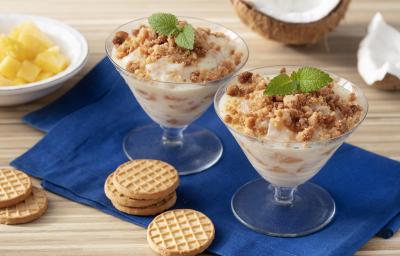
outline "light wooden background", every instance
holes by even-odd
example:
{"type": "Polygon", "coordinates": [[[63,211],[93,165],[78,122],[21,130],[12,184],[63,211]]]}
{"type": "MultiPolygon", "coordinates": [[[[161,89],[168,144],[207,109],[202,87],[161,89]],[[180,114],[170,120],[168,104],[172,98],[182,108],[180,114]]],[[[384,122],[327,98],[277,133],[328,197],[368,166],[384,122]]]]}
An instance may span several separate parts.
{"type": "MultiPolygon", "coordinates": [[[[90,51],[89,62],[82,72],[66,84],[64,88],[50,96],[27,105],[0,109],[0,165],[6,165],[13,159],[31,147],[44,135],[21,123],[20,119],[25,114],[50,102],[67,90],[97,63],[104,55],[104,39],[116,26],[135,18],[146,16],[154,12],[161,11],[171,12],[176,14],[199,17],[220,23],[238,32],[248,43],[250,50],[250,58],[246,68],[279,64],[290,64],[311,65],[324,68],[343,76],[360,85],[364,88],[370,104],[370,111],[366,120],[354,135],[350,138],[349,142],[400,161],[400,93],[389,93],[366,87],[356,70],[356,51],[359,43],[373,14],[377,11],[381,11],[388,22],[400,29],[400,0],[353,0],[346,18],[334,33],[328,36],[329,51],[321,44],[307,48],[291,48],[265,40],[242,25],[234,13],[228,0],[171,1],[163,0],[0,0],[0,10],[4,13],[20,13],[42,15],[58,19],[78,29],[88,40],[90,51]]],[[[85,206],[80,205],[49,193],[50,206],[46,215],[34,223],[18,226],[8,226],[0,225],[0,255],[58,256],[66,255],[154,255],[146,243],[145,230],[85,206]]],[[[390,256],[400,255],[400,233],[388,241],[375,237],[359,251],[357,255],[390,256]]]]}

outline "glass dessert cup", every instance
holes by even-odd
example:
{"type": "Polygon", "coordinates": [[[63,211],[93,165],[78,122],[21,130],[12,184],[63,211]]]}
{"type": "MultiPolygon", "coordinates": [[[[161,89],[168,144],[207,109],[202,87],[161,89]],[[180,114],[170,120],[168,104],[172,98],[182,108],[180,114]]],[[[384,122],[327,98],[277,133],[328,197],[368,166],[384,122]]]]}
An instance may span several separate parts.
{"type": "Polygon", "coordinates": [[[177,17],[187,21],[195,27],[206,27],[215,32],[222,32],[232,41],[234,45],[243,55],[240,64],[236,66],[235,70],[221,79],[204,83],[191,83],[167,82],[152,80],[140,80],[113,59],[113,45],[112,40],[116,31],[125,31],[129,33],[142,24],[147,24],[147,18],[138,19],[127,23],[119,27],[107,38],[105,47],[108,57],[121,75],[146,114],[156,123],[134,128],[126,136],[123,142],[123,149],[129,159],[158,159],[169,163],[175,167],[180,175],[184,175],[196,173],[206,170],[218,161],[222,154],[223,149],[221,141],[213,132],[198,126],[190,124],[205,112],[212,103],[215,94],[219,87],[223,85],[239,70],[244,66],[248,58],[248,49],[246,43],[234,32],[220,25],[196,18],[177,17]]]}
{"type": "MultiPolygon", "coordinates": [[[[217,113],[238,143],[252,165],[262,178],[257,180],[251,181],[239,188],[232,198],[231,205],[235,217],[246,226],[258,232],[273,236],[284,237],[294,237],[306,235],[317,231],[323,228],[333,219],[335,212],[335,203],[329,193],[319,186],[307,181],[317,174],[338,148],[345,140],[360,124],[366,116],[368,108],[367,101],[361,89],[345,79],[329,74],[340,87],[348,92],[354,92],[357,98],[357,102],[363,109],[359,122],[350,130],[340,136],[326,140],[305,142],[294,142],[263,140],[259,138],[249,136],[237,131],[224,120],[220,107],[221,99],[230,83],[219,89],[215,96],[214,105],[217,113]]],[[[250,70],[256,73],[266,76],[273,76],[279,73],[281,66],[277,67],[267,67],[250,70]]],[[[289,74],[300,67],[293,66],[285,67],[289,74]]],[[[235,81],[235,76],[231,81],[235,81]]]]}

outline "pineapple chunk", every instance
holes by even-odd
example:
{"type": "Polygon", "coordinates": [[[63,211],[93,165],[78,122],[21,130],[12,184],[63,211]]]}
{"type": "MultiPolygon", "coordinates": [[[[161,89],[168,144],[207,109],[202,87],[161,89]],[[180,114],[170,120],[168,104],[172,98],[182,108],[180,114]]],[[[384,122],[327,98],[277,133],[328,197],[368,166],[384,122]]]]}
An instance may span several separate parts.
{"type": "Polygon", "coordinates": [[[68,65],[68,61],[67,58],[59,53],[46,51],[37,55],[35,62],[39,67],[46,71],[54,73],[58,73],[65,69],[68,65]]]}
{"type": "Polygon", "coordinates": [[[53,52],[60,53],[60,47],[58,46],[53,46],[49,48],[45,51],[49,52],[53,52]]]}
{"type": "Polygon", "coordinates": [[[25,21],[20,24],[12,29],[9,35],[12,38],[16,40],[18,40],[20,33],[25,31],[31,34],[38,34],[42,32],[39,29],[33,22],[29,21],[25,21]]]}
{"type": "Polygon", "coordinates": [[[39,46],[43,48],[44,50],[54,45],[54,44],[36,25],[32,22],[27,21],[29,22],[24,22],[22,23],[18,26],[13,29],[10,33],[10,37],[11,37],[23,43],[25,47],[30,48],[25,44],[29,42],[30,42],[34,44],[34,46],[39,46]]]}
{"type": "Polygon", "coordinates": [[[32,54],[29,56],[35,56],[41,52],[44,51],[49,48],[49,45],[43,42],[40,38],[35,35],[34,35],[27,33],[21,33],[19,36],[18,41],[32,54]]]}
{"type": "Polygon", "coordinates": [[[9,55],[21,61],[28,58],[30,59],[36,56],[32,55],[27,49],[25,49],[21,43],[7,36],[0,36],[0,59],[4,58],[5,56],[9,55]]]}
{"type": "Polygon", "coordinates": [[[26,60],[24,60],[17,74],[17,78],[18,78],[31,82],[35,81],[37,77],[41,70],[40,68],[31,62],[26,60]]]}
{"type": "Polygon", "coordinates": [[[25,84],[28,82],[24,80],[24,79],[16,77],[16,78],[13,79],[14,84],[17,85],[25,84]]]}
{"type": "Polygon", "coordinates": [[[21,65],[21,63],[17,60],[14,58],[10,56],[6,56],[0,63],[0,74],[8,78],[14,78],[19,69],[21,65]]]}
{"type": "Polygon", "coordinates": [[[15,85],[15,82],[4,77],[0,75],[0,86],[6,86],[15,85]]]}
{"type": "Polygon", "coordinates": [[[46,79],[51,77],[54,76],[54,73],[49,72],[45,71],[41,71],[43,72],[40,72],[36,79],[36,81],[38,81],[46,79]]]}

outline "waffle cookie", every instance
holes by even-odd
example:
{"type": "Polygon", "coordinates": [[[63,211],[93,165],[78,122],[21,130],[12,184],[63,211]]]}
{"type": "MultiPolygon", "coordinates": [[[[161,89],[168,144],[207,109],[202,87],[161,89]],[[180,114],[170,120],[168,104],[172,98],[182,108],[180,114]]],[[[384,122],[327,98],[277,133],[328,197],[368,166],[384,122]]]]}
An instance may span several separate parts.
{"type": "MultiPolygon", "coordinates": [[[[105,187],[104,188],[107,198],[121,206],[130,207],[142,207],[151,206],[156,204],[160,202],[166,198],[150,199],[136,199],[128,197],[119,192],[115,187],[113,183],[113,179],[114,173],[111,173],[108,177],[105,183],[105,187]]],[[[172,196],[172,192],[171,194],[167,195],[167,197],[172,196]]]]}
{"type": "Polygon", "coordinates": [[[115,208],[120,211],[129,214],[143,216],[154,215],[164,211],[172,207],[176,202],[177,196],[175,190],[179,183],[179,177],[175,168],[164,162],[157,160],[142,159],[144,160],[135,160],[129,161],[119,166],[116,171],[110,174],[106,180],[104,186],[105,195],[112,203],[115,208]]]}
{"type": "Polygon", "coordinates": [[[43,215],[47,209],[48,205],[47,197],[44,190],[34,187],[33,186],[32,192],[25,200],[16,204],[16,205],[4,208],[0,208],[0,223],[5,224],[20,224],[30,222],[37,219],[43,215]]]}
{"type": "Polygon", "coordinates": [[[112,202],[115,208],[122,212],[129,214],[143,216],[155,215],[164,211],[172,207],[176,202],[176,194],[174,191],[170,196],[155,204],[150,206],[144,207],[128,207],[120,205],[117,203],[113,201],[112,202]]]}
{"type": "Polygon", "coordinates": [[[29,176],[22,172],[14,169],[8,168],[0,168],[0,208],[11,206],[16,204],[22,201],[28,197],[31,193],[32,188],[32,184],[29,176]]]}
{"type": "Polygon", "coordinates": [[[196,255],[204,251],[213,241],[215,234],[214,225],[208,217],[202,213],[191,209],[177,209],[162,213],[156,217],[154,219],[149,225],[147,231],[147,240],[151,248],[156,252],[164,256],[187,256],[196,255]]]}
{"type": "Polygon", "coordinates": [[[142,159],[144,160],[134,160],[126,162],[118,167],[113,176],[113,183],[115,187],[119,192],[128,197],[138,199],[156,199],[163,198],[174,191],[179,184],[179,177],[175,168],[167,163],[157,160],[142,159]]]}

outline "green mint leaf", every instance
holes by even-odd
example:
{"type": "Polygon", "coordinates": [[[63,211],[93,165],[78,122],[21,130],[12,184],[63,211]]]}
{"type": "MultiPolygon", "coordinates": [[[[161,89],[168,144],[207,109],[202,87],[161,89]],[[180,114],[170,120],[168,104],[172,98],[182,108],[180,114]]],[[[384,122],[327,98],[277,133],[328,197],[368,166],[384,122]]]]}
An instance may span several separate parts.
{"type": "Polygon", "coordinates": [[[176,36],[175,41],[178,46],[191,50],[193,50],[195,38],[195,31],[193,27],[189,24],[186,24],[181,32],[176,36]]]}
{"type": "Polygon", "coordinates": [[[195,38],[195,30],[190,24],[186,24],[183,28],[179,27],[179,22],[176,16],[172,14],[164,13],[155,13],[148,18],[148,22],[152,29],[156,32],[163,35],[168,36],[176,36],[175,41],[178,46],[191,50],[193,50],[195,38]]]}
{"type": "Polygon", "coordinates": [[[326,73],[316,68],[308,67],[303,67],[291,73],[290,77],[286,74],[281,74],[273,78],[269,84],[268,84],[264,93],[265,95],[274,96],[281,96],[299,93],[307,93],[316,91],[324,87],[334,80],[326,73]]]}
{"type": "Polygon", "coordinates": [[[281,74],[273,78],[267,86],[265,92],[264,90],[264,95],[273,96],[281,96],[298,93],[298,89],[299,83],[298,81],[294,81],[286,74],[281,74]]]}
{"type": "Polygon", "coordinates": [[[300,91],[306,93],[315,91],[320,89],[324,87],[328,84],[333,81],[331,77],[326,73],[316,68],[308,67],[304,67],[302,68],[301,68],[297,71],[292,73],[291,76],[291,80],[300,82],[299,83],[299,87],[300,91]]]}
{"type": "Polygon", "coordinates": [[[154,13],[156,14],[152,14],[148,19],[148,22],[152,29],[156,32],[163,35],[167,36],[174,35],[179,33],[178,22],[178,20],[176,16],[172,14],[164,13],[154,13]]]}

